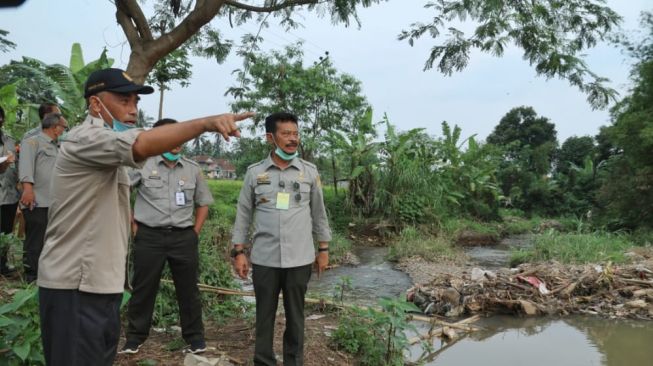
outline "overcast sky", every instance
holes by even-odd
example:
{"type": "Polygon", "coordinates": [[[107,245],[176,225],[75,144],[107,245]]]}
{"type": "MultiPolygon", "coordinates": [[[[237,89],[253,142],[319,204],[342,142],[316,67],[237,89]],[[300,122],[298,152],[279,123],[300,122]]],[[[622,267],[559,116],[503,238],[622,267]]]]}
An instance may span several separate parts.
{"type": "MultiPolygon", "coordinates": [[[[523,105],[530,106],[556,124],[560,142],[572,135],[596,135],[600,126],[609,123],[608,111],[592,111],[586,100],[586,96],[565,81],[536,77],[535,71],[523,60],[519,48],[510,48],[501,59],[478,53],[473,54],[468,67],[462,72],[447,78],[434,70],[422,71],[429,49],[434,43],[432,39],[423,38],[413,47],[396,39],[397,35],[415,21],[428,21],[432,14],[423,8],[426,0],[392,0],[360,11],[361,27],[332,26],[331,21],[308,14],[301,20],[305,27],[288,32],[278,28],[264,29],[265,48],[279,48],[299,40],[304,40],[306,61],[311,63],[327,51],[339,71],[353,75],[362,82],[364,93],[373,107],[377,120],[386,112],[391,122],[403,130],[418,127],[426,128],[431,135],[441,135],[440,124],[444,120],[462,127],[464,137],[475,134],[484,139],[511,108],[523,105]]],[[[10,31],[8,38],[18,44],[15,50],[0,55],[0,65],[27,55],[49,63],[68,64],[71,45],[75,42],[81,43],[86,62],[96,59],[105,46],[116,61],[115,67],[127,68],[129,47],[121,30],[115,20],[115,8],[111,2],[102,0],[68,0],[62,1],[29,0],[18,9],[0,9],[0,28],[10,31]]],[[[193,77],[188,88],[175,87],[165,95],[164,116],[183,120],[227,111],[230,98],[222,96],[226,89],[233,84],[232,70],[241,66],[241,60],[233,54],[221,66],[210,60],[193,57],[193,77]]],[[[628,76],[631,61],[612,45],[604,44],[588,52],[588,65],[595,72],[610,79],[612,86],[624,96],[630,86],[628,76]]],[[[628,30],[637,29],[640,11],[653,9],[652,0],[610,0],[607,4],[624,17],[623,27],[628,30]]],[[[256,24],[250,24],[238,29],[230,29],[227,22],[220,20],[214,22],[228,37],[237,41],[242,33],[256,31],[256,24]]],[[[143,97],[141,107],[148,115],[156,116],[158,112],[158,95],[143,97]]]]}

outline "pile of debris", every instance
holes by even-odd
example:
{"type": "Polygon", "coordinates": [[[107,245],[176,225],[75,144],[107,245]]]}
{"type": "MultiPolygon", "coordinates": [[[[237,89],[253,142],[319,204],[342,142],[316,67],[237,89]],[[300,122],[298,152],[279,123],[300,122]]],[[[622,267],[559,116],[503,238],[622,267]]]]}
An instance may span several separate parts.
{"type": "Polygon", "coordinates": [[[489,315],[499,313],[538,315],[592,314],[615,318],[628,318],[653,320],[653,261],[638,262],[638,264],[618,266],[609,263],[604,265],[563,265],[557,262],[551,262],[536,264],[524,264],[516,268],[490,271],[477,268],[457,274],[439,276],[426,285],[417,285],[408,290],[407,295],[408,300],[416,304],[426,315],[440,315],[450,317],[457,317],[467,314],[480,314],[489,315]]]}

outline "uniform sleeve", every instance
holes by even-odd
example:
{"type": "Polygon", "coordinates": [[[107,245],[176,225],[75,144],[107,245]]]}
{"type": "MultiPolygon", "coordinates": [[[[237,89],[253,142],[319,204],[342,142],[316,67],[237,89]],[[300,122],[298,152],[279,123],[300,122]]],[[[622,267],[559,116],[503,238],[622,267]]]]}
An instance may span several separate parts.
{"type": "Polygon", "coordinates": [[[128,171],[129,178],[130,182],[130,186],[133,190],[133,188],[137,188],[141,183],[142,179],[142,174],[141,169],[129,168],[128,171]]]}
{"type": "Polygon", "coordinates": [[[322,186],[319,174],[316,170],[315,172],[311,191],[311,198],[310,202],[313,228],[312,229],[314,238],[319,242],[327,242],[331,240],[331,233],[324,203],[322,186]]]}
{"type": "Polygon", "coordinates": [[[145,162],[135,162],[133,154],[132,147],[140,133],[145,130],[136,128],[121,132],[116,132],[105,128],[93,126],[80,131],[66,140],[62,145],[60,152],[71,159],[72,163],[86,167],[101,168],[124,166],[135,168],[141,168],[145,162]]]}
{"type": "Polygon", "coordinates": [[[253,198],[254,176],[253,169],[249,169],[247,172],[241,189],[237,207],[236,219],[234,224],[232,236],[232,244],[243,244],[248,242],[248,234],[254,208],[254,196],[253,198]]]}
{"type": "Polygon", "coordinates": [[[21,182],[34,183],[35,168],[35,164],[38,151],[38,142],[34,139],[26,139],[21,143],[20,148],[21,153],[20,158],[18,163],[19,167],[19,181],[21,182]]]}
{"type": "Polygon", "coordinates": [[[196,207],[208,206],[214,202],[211,192],[205,179],[200,169],[197,169],[197,174],[196,183],[194,195],[194,202],[196,207]]]}

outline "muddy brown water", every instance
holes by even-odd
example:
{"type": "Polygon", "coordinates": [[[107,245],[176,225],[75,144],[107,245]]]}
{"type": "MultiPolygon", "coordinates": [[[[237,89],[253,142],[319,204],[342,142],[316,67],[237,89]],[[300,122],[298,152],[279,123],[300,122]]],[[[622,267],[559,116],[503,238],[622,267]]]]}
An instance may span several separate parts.
{"type": "MultiPolygon", "coordinates": [[[[518,318],[511,316],[495,316],[478,322],[484,329],[463,338],[450,346],[437,340],[433,344],[436,355],[424,365],[467,365],[490,366],[522,365],[535,366],[564,366],[568,365],[587,366],[604,365],[608,366],[653,365],[653,326],[652,322],[601,319],[597,317],[569,317],[562,319],[540,318],[518,318]]],[[[415,360],[421,353],[420,347],[413,347],[409,358],[415,360]]]]}
{"type": "MultiPolygon", "coordinates": [[[[577,316],[560,319],[550,318],[522,318],[511,316],[492,316],[476,323],[483,329],[465,337],[448,347],[438,339],[434,340],[433,347],[437,354],[425,365],[464,365],[483,366],[505,365],[551,366],[584,365],[625,366],[653,366],[653,322],[602,319],[598,317],[577,316]]],[[[351,280],[352,289],[346,292],[345,302],[363,305],[376,305],[380,297],[401,297],[413,283],[406,274],[397,270],[386,260],[387,248],[356,247],[355,252],[362,262],[357,266],[341,266],[326,272],[319,281],[314,275],[309,284],[309,296],[331,298],[335,286],[347,275],[351,280]]],[[[467,254],[477,267],[488,269],[507,266],[512,248],[528,247],[531,243],[529,236],[517,236],[503,240],[499,245],[467,248],[467,254]]],[[[416,345],[406,357],[413,360],[420,356],[422,350],[416,345]]],[[[414,324],[420,333],[427,333],[428,326],[418,322],[414,324]]]]}

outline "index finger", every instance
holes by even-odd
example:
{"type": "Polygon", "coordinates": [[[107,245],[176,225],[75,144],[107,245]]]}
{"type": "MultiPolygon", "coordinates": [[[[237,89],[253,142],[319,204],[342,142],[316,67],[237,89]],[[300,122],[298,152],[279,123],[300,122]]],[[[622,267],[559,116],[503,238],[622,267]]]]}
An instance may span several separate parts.
{"type": "Polygon", "coordinates": [[[252,112],[243,112],[245,113],[235,114],[234,115],[234,120],[237,121],[241,121],[252,117],[256,115],[256,113],[252,112]]]}

